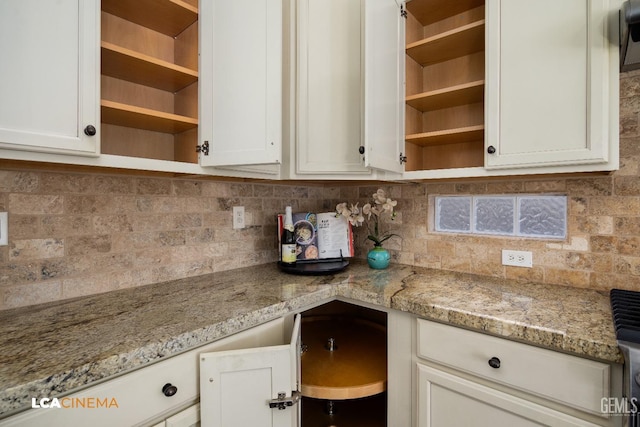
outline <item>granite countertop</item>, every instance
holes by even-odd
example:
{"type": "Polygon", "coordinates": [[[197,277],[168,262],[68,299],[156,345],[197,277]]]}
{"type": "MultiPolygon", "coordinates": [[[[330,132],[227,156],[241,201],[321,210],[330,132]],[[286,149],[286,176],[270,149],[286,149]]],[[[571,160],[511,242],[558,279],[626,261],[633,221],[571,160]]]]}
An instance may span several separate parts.
{"type": "Polygon", "coordinates": [[[199,346],[236,332],[310,306],[339,297],[412,313],[419,316],[581,356],[609,362],[622,363],[613,328],[608,294],[590,290],[533,283],[520,284],[501,279],[394,264],[385,270],[373,270],[360,261],[354,261],[345,271],[329,276],[296,276],[280,272],[274,264],[256,266],[21,309],[0,311],[0,417],[31,406],[31,397],[57,397],[92,383],[199,346]]]}

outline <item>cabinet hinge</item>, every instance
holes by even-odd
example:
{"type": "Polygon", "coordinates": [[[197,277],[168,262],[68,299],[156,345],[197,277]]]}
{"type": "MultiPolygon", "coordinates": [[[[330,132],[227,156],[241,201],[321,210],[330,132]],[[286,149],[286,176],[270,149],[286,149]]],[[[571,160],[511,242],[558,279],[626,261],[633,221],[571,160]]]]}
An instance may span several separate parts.
{"type": "Polygon", "coordinates": [[[209,145],[208,141],[204,141],[202,145],[197,145],[196,148],[196,152],[201,153],[203,153],[203,155],[208,156],[209,154],[209,145]]]}
{"type": "Polygon", "coordinates": [[[407,19],[407,11],[404,7],[404,5],[401,5],[401,9],[400,13],[403,18],[407,19]]]}
{"type": "Polygon", "coordinates": [[[291,397],[287,398],[285,392],[279,392],[277,399],[273,399],[268,402],[270,408],[276,408],[279,410],[283,410],[298,403],[300,399],[300,392],[296,391],[292,391],[291,397]]]}
{"type": "Polygon", "coordinates": [[[401,165],[407,162],[407,156],[403,156],[403,153],[400,153],[399,157],[399,161],[401,165]]]}

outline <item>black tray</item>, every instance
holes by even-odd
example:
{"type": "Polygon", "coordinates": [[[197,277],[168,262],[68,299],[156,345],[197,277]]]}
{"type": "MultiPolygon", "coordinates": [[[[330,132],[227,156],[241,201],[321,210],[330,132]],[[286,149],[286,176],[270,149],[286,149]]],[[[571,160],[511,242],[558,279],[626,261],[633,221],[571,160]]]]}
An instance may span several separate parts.
{"type": "Polygon", "coordinates": [[[326,275],[338,272],[344,270],[349,264],[349,260],[338,258],[330,259],[310,261],[299,261],[292,265],[283,263],[280,261],[277,262],[279,269],[289,274],[306,275],[326,275]]]}

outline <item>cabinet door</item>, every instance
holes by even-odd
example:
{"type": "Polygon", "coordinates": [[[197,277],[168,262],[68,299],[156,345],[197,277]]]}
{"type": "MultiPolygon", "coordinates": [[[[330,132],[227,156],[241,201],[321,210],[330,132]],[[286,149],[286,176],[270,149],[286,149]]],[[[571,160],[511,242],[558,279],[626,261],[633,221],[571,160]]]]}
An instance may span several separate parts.
{"type": "Polygon", "coordinates": [[[619,2],[606,0],[486,0],[487,51],[486,64],[486,112],[487,128],[485,145],[495,147],[495,154],[486,154],[486,168],[611,163],[611,169],[617,168],[617,150],[610,152],[610,146],[618,146],[617,110],[618,106],[618,47],[615,20],[619,2]],[[531,24],[523,25],[524,19],[531,24]]]}
{"type": "Polygon", "coordinates": [[[404,144],[404,100],[405,62],[404,57],[405,35],[403,11],[396,0],[367,0],[363,4],[364,14],[364,119],[365,165],[374,168],[399,173],[404,169],[400,160],[404,144]]]}
{"type": "Polygon", "coordinates": [[[470,381],[425,365],[418,364],[418,427],[444,427],[455,426],[498,427],[567,426],[596,426],[596,425],[488,387],[470,381]]]}
{"type": "Polygon", "coordinates": [[[297,89],[296,172],[302,174],[370,173],[362,162],[359,149],[363,142],[362,31],[362,0],[298,0],[297,5],[297,89]]]}
{"type": "Polygon", "coordinates": [[[282,130],[282,2],[278,0],[207,0],[200,2],[201,41],[200,72],[199,81],[201,86],[199,142],[208,141],[210,148],[209,155],[200,155],[201,166],[225,166],[275,164],[281,163],[282,130]]]}
{"type": "Polygon", "coordinates": [[[0,117],[0,148],[85,155],[97,155],[99,148],[99,39],[100,17],[99,2],[94,0],[61,0],[57,1],[21,0],[5,0],[0,2],[0,117]],[[86,135],[83,131],[86,125],[91,125],[97,130],[94,136],[86,135]]]}
{"type": "Polygon", "coordinates": [[[300,405],[296,404],[285,409],[269,408],[269,401],[278,398],[278,394],[283,393],[288,397],[298,390],[300,374],[300,315],[295,320],[290,342],[282,345],[241,350],[204,353],[200,355],[200,398],[202,427],[241,427],[252,426],[295,427],[300,425],[300,405]]]}

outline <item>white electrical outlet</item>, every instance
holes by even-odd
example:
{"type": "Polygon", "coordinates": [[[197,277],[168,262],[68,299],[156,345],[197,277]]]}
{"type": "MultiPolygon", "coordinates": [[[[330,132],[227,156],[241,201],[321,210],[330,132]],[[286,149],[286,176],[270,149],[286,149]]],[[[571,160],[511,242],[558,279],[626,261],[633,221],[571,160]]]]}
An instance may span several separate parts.
{"type": "Polygon", "coordinates": [[[244,207],[242,206],[234,206],[233,209],[233,229],[241,229],[245,228],[245,214],[244,207]]]}
{"type": "Polygon", "coordinates": [[[526,267],[531,268],[533,264],[532,259],[532,253],[533,252],[529,251],[502,250],[502,264],[508,266],[526,267]]]}
{"type": "Polygon", "coordinates": [[[8,213],[6,212],[0,212],[0,246],[4,246],[8,245],[8,213]]]}

